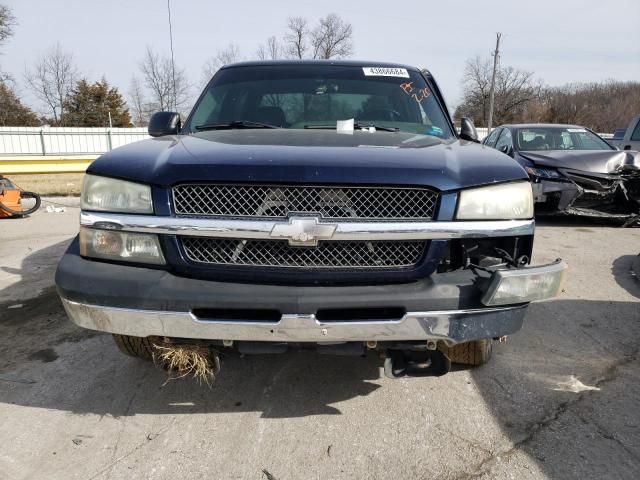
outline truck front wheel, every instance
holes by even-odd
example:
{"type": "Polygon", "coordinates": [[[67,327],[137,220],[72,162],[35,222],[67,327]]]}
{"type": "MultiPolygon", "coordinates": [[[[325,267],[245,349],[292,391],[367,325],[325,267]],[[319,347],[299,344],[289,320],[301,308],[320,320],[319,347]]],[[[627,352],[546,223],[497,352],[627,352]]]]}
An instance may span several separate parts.
{"type": "Polygon", "coordinates": [[[153,358],[153,345],[149,337],[138,337],[125,335],[113,334],[114,341],[121,352],[130,356],[150,360],[153,358]]]}
{"type": "Polygon", "coordinates": [[[490,360],[492,353],[492,339],[484,339],[480,340],[462,343],[449,347],[443,344],[439,345],[439,350],[446,355],[452,363],[474,366],[479,366],[485,364],[490,360]]]}

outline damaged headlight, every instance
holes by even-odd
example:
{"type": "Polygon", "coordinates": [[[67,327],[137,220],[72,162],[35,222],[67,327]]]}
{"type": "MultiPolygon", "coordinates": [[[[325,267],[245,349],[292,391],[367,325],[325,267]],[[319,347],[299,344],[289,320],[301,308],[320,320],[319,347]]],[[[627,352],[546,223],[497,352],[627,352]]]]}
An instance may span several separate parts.
{"type": "Polygon", "coordinates": [[[153,209],[150,186],[133,182],[87,174],[84,179],[81,200],[81,208],[85,210],[148,214],[153,214],[153,209]]]}
{"type": "Polygon", "coordinates": [[[80,254],[85,257],[140,263],[156,264],[161,265],[166,263],[161,249],[157,235],[149,234],[122,232],[115,230],[105,230],[81,227],[79,238],[80,254]]]}
{"type": "Polygon", "coordinates": [[[563,291],[568,269],[567,263],[557,260],[554,264],[544,266],[505,270],[498,270],[493,273],[490,284],[481,301],[485,305],[490,306],[514,304],[549,299],[557,296],[563,291]]]}
{"type": "Polygon", "coordinates": [[[529,175],[542,178],[564,178],[564,176],[554,169],[541,168],[535,167],[525,167],[525,169],[529,175]]]}
{"type": "Polygon", "coordinates": [[[516,182],[471,189],[462,191],[459,198],[456,218],[460,220],[494,220],[529,219],[533,217],[533,198],[531,184],[527,182],[516,182]]]}

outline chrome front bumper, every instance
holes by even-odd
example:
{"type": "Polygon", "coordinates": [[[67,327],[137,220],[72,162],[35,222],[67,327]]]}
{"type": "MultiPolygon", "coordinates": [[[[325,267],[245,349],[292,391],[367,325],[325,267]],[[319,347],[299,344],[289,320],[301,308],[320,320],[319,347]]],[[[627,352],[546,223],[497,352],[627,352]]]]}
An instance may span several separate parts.
{"type": "Polygon", "coordinates": [[[199,319],[189,312],[151,311],[98,306],[75,302],[62,297],[62,302],[69,318],[81,327],[112,333],[142,337],[153,336],[216,340],[285,342],[323,342],[441,340],[453,344],[485,338],[494,338],[515,333],[522,327],[527,305],[477,309],[407,313],[399,320],[381,321],[320,322],[314,315],[300,315],[284,314],[279,322],[267,323],[240,321],[220,321],[199,319]]]}
{"type": "MultiPolygon", "coordinates": [[[[332,227],[330,239],[334,241],[360,240],[365,241],[388,240],[444,240],[462,238],[479,238],[532,235],[534,231],[534,220],[457,221],[439,221],[417,222],[400,221],[376,222],[347,221],[331,222],[319,221],[318,225],[332,227]]],[[[291,226],[290,221],[260,220],[237,220],[233,219],[165,217],[146,215],[133,215],[82,211],[80,215],[80,224],[84,227],[118,230],[129,232],[242,239],[281,239],[286,238],[279,232],[283,228],[291,226]]]]}
{"type": "MultiPolygon", "coordinates": [[[[492,274],[490,278],[477,279],[470,271],[466,276],[453,272],[407,284],[322,287],[232,284],[178,277],[164,271],[97,262],[81,258],[73,245],[57,267],[56,282],[65,308],[70,318],[79,326],[100,331],[141,337],[154,336],[215,340],[289,342],[404,341],[439,340],[452,344],[513,334],[521,328],[528,302],[552,297],[560,291],[566,265],[561,263],[492,274]],[[396,320],[321,321],[313,314],[326,305],[333,309],[398,306],[408,313],[396,320]],[[192,313],[195,304],[199,307],[238,309],[240,304],[260,308],[274,308],[283,313],[278,322],[268,322],[199,318],[192,313]],[[444,298],[446,311],[435,306],[444,298]]],[[[534,220],[510,221],[433,222],[339,222],[332,225],[332,240],[351,240],[452,239],[457,238],[532,235],[534,228],[534,220]]],[[[247,221],[106,214],[81,212],[81,226],[87,227],[156,234],[181,234],[220,238],[269,239],[290,222],[247,221]]],[[[318,233],[312,229],[311,237],[318,233]]]]}

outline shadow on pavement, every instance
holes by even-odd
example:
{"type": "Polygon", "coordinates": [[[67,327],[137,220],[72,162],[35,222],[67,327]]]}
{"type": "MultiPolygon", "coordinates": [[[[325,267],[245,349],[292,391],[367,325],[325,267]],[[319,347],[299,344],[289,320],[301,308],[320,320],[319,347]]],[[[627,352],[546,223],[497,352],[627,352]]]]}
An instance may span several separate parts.
{"type": "Polygon", "coordinates": [[[143,414],[187,414],[194,413],[260,411],[265,418],[299,417],[323,414],[340,414],[340,410],[330,405],[358,396],[366,396],[381,386],[370,381],[379,379],[380,360],[374,357],[335,357],[303,352],[289,354],[222,358],[222,371],[211,388],[186,378],[166,382],[167,374],[149,362],[126,356],[118,351],[110,336],[80,329],[68,321],[55,291],[51,291],[26,306],[26,316],[4,310],[0,322],[0,336],[12,338],[10,342],[0,341],[0,402],[9,402],[32,407],[67,410],[79,414],[91,413],[116,417],[143,414]]]}
{"type": "MultiPolygon", "coordinates": [[[[0,304],[0,402],[10,402],[27,406],[67,410],[76,413],[92,413],[117,417],[145,413],[172,413],[262,411],[264,416],[272,418],[341,413],[331,404],[359,396],[365,396],[380,387],[371,381],[379,378],[380,360],[376,357],[334,357],[307,353],[222,359],[222,372],[212,389],[184,379],[171,381],[164,385],[167,375],[150,363],[121,355],[109,335],[78,328],[68,320],[54,287],[50,287],[37,298],[0,304]],[[21,302],[22,308],[7,308],[21,302]],[[130,402],[132,393],[137,401],[130,402]]],[[[65,241],[36,252],[25,258],[19,271],[11,272],[21,274],[21,280],[7,288],[12,297],[17,299],[28,288],[34,275],[54,277],[56,263],[69,243],[65,241]]]]}
{"type": "Polygon", "coordinates": [[[13,299],[17,299],[13,303],[20,303],[24,298],[34,297],[34,288],[37,288],[35,283],[42,284],[43,282],[48,286],[53,285],[55,271],[58,261],[72,240],[69,239],[36,251],[25,257],[22,262],[20,268],[16,268],[4,266],[0,266],[0,272],[5,272],[11,274],[21,276],[19,281],[0,291],[0,299],[8,298],[13,299]]]}
{"type": "MultiPolygon", "coordinates": [[[[85,331],[69,323],[53,289],[14,311],[0,305],[0,402],[81,414],[120,416],[260,411],[263,418],[285,418],[341,414],[339,402],[358,397],[366,397],[380,387],[380,362],[377,358],[327,357],[308,353],[223,359],[221,374],[211,389],[191,381],[172,381],[164,385],[165,373],[142,361],[120,355],[109,336],[85,331]]],[[[471,373],[487,407],[514,447],[506,452],[493,452],[474,467],[480,474],[502,459],[524,454],[534,459],[539,469],[550,478],[606,478],[615,464],[618,479],[638,469],[640,454],[640,414],[637,407],[640,390],[638,351],[640,344],[640,304],[636,302],[560,300],[531,305],[523,331],[509,339],[506,345],[496,345],[493,362],[471,373]]],[[[451,396],[451,416],[465,414],[456,410],[456,396],[451,396]]],[[[435,382],[429,378],[415,378],[405,382],[435,382]]],[[[363,409],[362,422],[372,421],[363,409]]],[[[429,390],[425,390],[425,405],[430,401],[429,390]]],[[[468,375],[460,370],[449,375],[468,375]]],[[[402,419],[401,407],[394,414],[402,419]]],[[[33,255],[51,255],[45,251],[33,255]]]]}
{"type": "Polygon", "coordinates": [[[636,273],[633,268],[634,262],[638,262],[638,255],[624,255],[614,261],[612,267],[612,273],[616,282],[624,289],[632,295],[638,298],[640,298],[640,272],[636,273]]]}
{"type": "MultiPolygon", "coordinates": [[[[591,227],[595,228],[606,227],[621,228],[625,221],[620,219],[601,217],[593,217],[574,215],[538,215],[535,219],[537,226],[552,227],[583,227],[587,229],[591,227]]],[[[635,228],[636,226],[625,227],[628,228],[635,228]]]]}
{"type": "MultiPolygon", "coordinates": [[[[550,478],[635,478],[640,468],[640,413],[636,406],[640,393],[640,365],[638,355],[640,347],[640,302],[559,300],[530,305],[524,330],[509,339],[505,348],[499,345],[491,362],[484,367],[472,371],[472,376],[493,416],[514,444],[512,450],[501,453],[502,461],[523,452],[535,460],[540,470],[550,478]]],[[[493,457],[478,463],[477,470],[481,472],[497,460],[493,457]]]]}

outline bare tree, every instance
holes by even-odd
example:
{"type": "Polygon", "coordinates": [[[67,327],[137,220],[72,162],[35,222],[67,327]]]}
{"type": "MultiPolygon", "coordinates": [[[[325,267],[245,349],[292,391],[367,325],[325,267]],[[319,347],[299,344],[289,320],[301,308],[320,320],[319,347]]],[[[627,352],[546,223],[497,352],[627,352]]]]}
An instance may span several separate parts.
{"type": "Polygon", "coordinates": [[[184,69],[179,68],[176,66],[174,71],[171,58],[166,56],[162,57],[153,51],[152,47],[147,47],[144,59],[139,64],[143,77],[145,86],[148,92],[150,99],[149,103],[152,109],[161,111],[170,110],[176,110],[182,113],[186,109],[189,98],[190,88],[184,69]]]}
{"type": "MultiPolygon", "coordinates": [[[[10,8],[0,4],[0,45],[2,45],[7,39],[13,35],[13,28],[17,23],[17,22],[10,8]]],[[[15,91],[14,79],[10,74],[3,72],[0,68],[0,83],[5,83],[5,91],[14,93],[15,91]]]]}
{"type": "Polygon", "coordinates": [[[129,101],[129,105],[131,109],[133,124],[138,127],[145,126],[148,122],[151,109],[145,98],[144,90],[138,77],[133,76],[130,85],[128,93],[129,101]]]}
{"type": "Polygon", "coordinates": [[[290,58],[294,58],[301,59],[305,58],[306,53],[308,49],[308,35],[310,33],[307,20],[302,17],[289,17],[287,23],[287,32],[284,37],[284,53],[290,58]]]}
{"type": "Polygon", "coordinates": [[[11,74],[4,72],[0,70],[0,82],[10,83],[12,88],[15,88],[15,80],[11,74]]]}
{"type": "Polygon", "coordinates": [[[313,58],[318,59],[344,58],[350,56],[353,52],[353,44],[352,40],[353,34],[353,30],[351,24],[343,20],[336,14],[330,14],[325,17],[320,19],[318,25],[311,33],[311,43],[313,50],[313,58]]]}
{"type": "Polygon", "coordinates": [[[286,57],[299,59],[308,58],[321,59],[342,58],[349,57],[353,52],[353,27],[336,14],[332,13],[320,19],[316,27],[311,29],[308,20],[300,16],[287,18],[287,30],[283,38],[283,52],[286,57]]]}
{"type": "Polygon", "coordinates": [[[495,94],[496,94],[495,109],[495,118],[502,123],[512,122],[516,119],[522,118],[529,104],[540,98],[541,92],[543,87],[542,82],[535,80],[533,72],[521,70],[509,66],[499,69],[496,79],[495,94]]]}
{"type": "Polygon", "coordinates": [[[617,128],[624,128],[632,118],[640,109],[640,82],[623,82],[612,80],[602,82],[583,84],[570,84],[559,87],[549,87],[545,88],[537,105],[535,120],[543,122],[576,124],[585,126],[597,131],[611,133],[617,128]]]}
{"type": "MultiPolygon", "coordinates": [[[[558,87],[544,86],[542,81],[534,79],[534,73],[505,66],[497,71],[495,91],[495,124],[533,122],[561,123],[582,125],[600,132],[612,132],[617,128],[625,127],[630,120],[640,109],[640,82],[624,82],[609,80],[603,82],[570,84],[558,87]]],[[[472,116],[479,126],[486,125],[488,115],[489,93],[492,69],[491,59],[476,57],[467,61],[463,79],[464,95],[463,100],[456,110],[455,117],[472,116]]]]}
{"type": "Polygon", "coordinates": [[[214,57],[209,58],[203,67],[202,76],[203,83],[208,82],[221,66],[240,61],[242,57],[240,49],[236,44],[229,44],[226,48],[218,51],[214,57]]]}
{"type": "MultiPolygon", "coordinates": [[[[522,118],[529,105],[540,97],[542,86],[541,82],[535,81],[533,73],[509,67],[499,67],[496,75],[494,116],[496,125],[522,118]]],[[[490,59],[476,57],[467,61],[463,79],[464,96],[463,101],[456,111],[456,117],[463,116],[472,116],[479,125],[486,125],[488,120],[489,102],[492,71],[492,63],[490,59]]]]}
{"type": "Polygon", "coordinates": [[[456,117],[461,116],[469,116],[473,117],[478,125],[483,125],[487,123],[491,76],[491,67],[490,60],[478,56],[467,61],[465,67],[462,83],[464,90],[464,96],[463,101],[456,112],[456,117]]]}
{"type": "Polygon", "coordinates": [[[32,70],[26,70],[25,77],[28,86],[37,97],[41,101],[52,111],[54,123],[60,125],[65,102],[74,86],[77,75],[77,69],[74,63],[72,54],[63,51],[60,44],[56,44],[37,61],[32,70]]]}
{"type": "Polygon", "coordinates": [[[281,45],[275,36],[272,36],[267,39],[266,45],[260,45],[256,53],[256,57],[260,60],[277,60],[283,58],[283,49],[281,45]]]}
{"type": "Polygon", "coordinates": [[[13,35],[13,28],[17,23],[16,18],[14,17],[10,8],[4,5],[0,5],[0,44],[4,42],[8,38],[13,35]]]}

